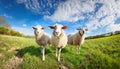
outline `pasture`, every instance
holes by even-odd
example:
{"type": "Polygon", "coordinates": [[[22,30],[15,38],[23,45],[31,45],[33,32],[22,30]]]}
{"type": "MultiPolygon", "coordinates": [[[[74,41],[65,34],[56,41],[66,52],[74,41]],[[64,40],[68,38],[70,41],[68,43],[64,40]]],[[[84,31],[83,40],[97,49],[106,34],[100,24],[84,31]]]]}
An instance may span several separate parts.
{"type": "Polygon", "coordinates": [[[61,57],[61,62],[58,62],[56,57],[55,56],[55,49],[50,44],[47,48],[45,54],[46,59],[43,63],[41,59],[42,55],[40,50],[40,46],[36,44],[35,40],[34,38],[30,38],[20,37],[14,36],[0,35],[0,69],[120,69],[120,34],[118,35],[117,35],[106,37],[93,39],[85,40],[85,42],[82,46],[80,50],[80,54],[76,54],[76,47],[74,46],[68,45],[62,50],[61,57]]]}

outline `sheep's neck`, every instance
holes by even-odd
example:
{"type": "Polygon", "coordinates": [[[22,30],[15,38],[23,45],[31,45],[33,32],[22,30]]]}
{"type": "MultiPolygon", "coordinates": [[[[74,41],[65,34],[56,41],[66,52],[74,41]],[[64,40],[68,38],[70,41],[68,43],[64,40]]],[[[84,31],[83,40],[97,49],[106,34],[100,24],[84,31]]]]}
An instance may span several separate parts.
{"type": "Polygon", "coordinates": [[[40,33],[40,34],[36,36],[36,40],[41,38],[43,36],[44,32],[40,33]]]}

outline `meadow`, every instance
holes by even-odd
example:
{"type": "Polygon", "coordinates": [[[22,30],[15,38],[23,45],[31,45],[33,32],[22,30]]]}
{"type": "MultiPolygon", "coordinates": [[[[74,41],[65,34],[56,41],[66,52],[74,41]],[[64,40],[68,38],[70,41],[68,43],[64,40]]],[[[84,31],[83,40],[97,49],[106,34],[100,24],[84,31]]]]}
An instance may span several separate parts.
{"type": "Polygon", "coordinates": [[[55,56],[55,48],[50,45],[49,44],[46,50],[45,59],[47,59],[43,62],[41,59],[42,54],[40,52],[40,46],[36,44],[35,40],[34,38],[18,37],[16,36],[0,35],[0,69],[120,69],[120,33],[119,35],[115,35],[107,37],[93,39],[89,39],[85,40],[85,43],[81,46],[80,53],[81,54],[76,54],[76,48],[75,46],[67,45],[62,51],[61,58],[61,62],[58,62],[56,57],[55,56]]]}

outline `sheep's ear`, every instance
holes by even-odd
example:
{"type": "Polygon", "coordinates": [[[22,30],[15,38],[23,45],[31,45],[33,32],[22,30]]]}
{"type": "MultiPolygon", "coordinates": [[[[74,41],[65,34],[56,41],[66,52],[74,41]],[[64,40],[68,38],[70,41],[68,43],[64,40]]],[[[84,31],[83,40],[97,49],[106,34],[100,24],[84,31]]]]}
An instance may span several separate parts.
{"type": "Polygon", "coordinates": [[[40,28],[43,30],[46,28],[44,27],[40,28]]]}
{"type": "Polygon", "coordinates": [[[31,28],[36,29],[34,26],[31,28]]]}
{"type": "Polygon", "coordinates": [[[67,29],[67,26],[63,26],[62,29],[67,29]]]}
{"type": "Polygon", "coordinates": [[[88,31],[87,27],[85,30],[86,31],[88,31]]]}
{"type": "Polygon", "coordinates": [[[50,26],[48,26],[49,28],[54,29],[56,27],[50,26]]]}

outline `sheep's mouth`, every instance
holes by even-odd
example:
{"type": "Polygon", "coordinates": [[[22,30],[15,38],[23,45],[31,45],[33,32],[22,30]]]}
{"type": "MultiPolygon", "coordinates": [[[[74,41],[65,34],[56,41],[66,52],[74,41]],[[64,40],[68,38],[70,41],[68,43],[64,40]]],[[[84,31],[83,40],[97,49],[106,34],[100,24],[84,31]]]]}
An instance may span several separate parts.
{"type": "Polygon", "coordinates": [[[61,36],[61,34],[53,32],[53,35],[57,37],[61,36]]]}
{"type": "Polygon", "coordinates": [[[81,36],[85,33],[82,34],[79,30],[79,35],[81,36]]]}
{"type": "Polygon", "coordinates": [[[60,35],[56,33],[53,35],[58,37],[60,35]]]}
{"type": "Polygon", "coordinates": [[[57,32],[54,33],[56,34],[54,35],[59,36],[59,33],[57,32]]]}
{"type": "Polygon", "coordinates": [[[40,33],[36,31],[36,35],[38,35],[40,33]]]}

